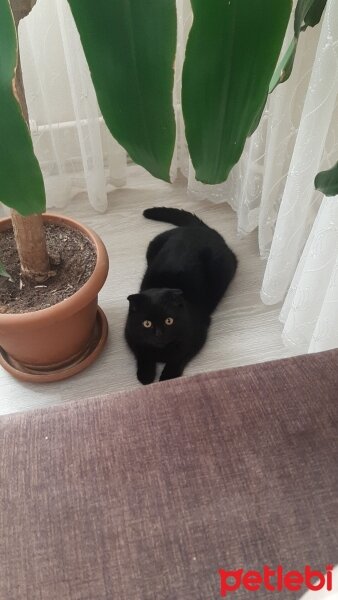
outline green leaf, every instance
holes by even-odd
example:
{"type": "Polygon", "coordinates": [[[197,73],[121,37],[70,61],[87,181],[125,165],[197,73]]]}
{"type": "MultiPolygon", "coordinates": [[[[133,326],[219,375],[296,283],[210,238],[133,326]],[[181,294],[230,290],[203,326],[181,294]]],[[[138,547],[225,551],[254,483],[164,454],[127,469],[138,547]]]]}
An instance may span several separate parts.
{"type": "Polygon", "coordinates": [[[296,37],[298,38],[306,15],[309,10],[313,4],[317,0],[298,0],[295,11],[294,26],[294,32],[296,37]]]}
{"type": "Polygon", "coordinates": [[[0,277],[4,277],[7,278],[11,281],[12,281],[12,278],[11,277],[5,269],[1,262],[0,263],[0,277]]]}
{"type": "Polygon", "coordinates": [[[296,7],[295,14],[294,27],[295,37],[299,37],[300,32],[305,30],[309,26],[314,27],[320,20],[326,4],[326,0],[299,0],[296,7]]]}
{"type": "Polygon", "coordinates": [[[266,94],[263,101],[261,106],[258,111],[252,123],[248,133],[248,137],[249,137],[254,133],[258,126],[261,120],[262,115],[264,111],[268,95],[269,94],[266,94]]]}
{"type": "Polygon", "coordinates": [[[8,0],[0,0],[0,201],[24,215],[42,212],[45,210],[45,194],[43,180],[39,164],[35,156],[29,129],[22,115],[20,106],[15,96],[12,83],[14,78],[17,59],[17,41],[15,25],[8,0]]]}
{"type": "Polygon", "coordinates": [[[182,83],[182,103],[187,140],[197,179],[203,182],[214,184],[226,180],[232,168],[240,158],[246,139],[262,107],[268,91],[269,85],[281,48],[291,10],[292,0],[191,0],[194,19],[187,44],[182,83]]]}
{"type": "Polygon", "coordinates": [[[176,48],[176,4],[174,0],[68,0],[79,32],[92,77],[101,111],[107,125],[113,135],[126,150],[134,161],[144,167],[155,176],[169,181],[169,171],[175,143],[175,120],[172,99],[174,76],[173,66],[176,48]]]}
{"type": "Polygon", "coordinates": [[[276,68],[270,83],[269,92],[270,94],[277,86],[277,85],[286,81],[290,77],[292,70],[296,53],[299,36],[301,31],[303,31],[309,26],[313,27],[319,22],[326,4],[326,0],[299,0],[296,7],[294,23],[294,28],[295,34],[286,52],[276,68]]]}
{"type": "Polygon", "coordinates": [[[290,76],[292,71],[294,61],[296,53],[298,39],[294,37],[291,42],[288,48],[283,57],[277,66],[270,82],[269,93],[270,93],[276,88],[278,84],[285,82],[290,76]]]}
{"type": "Polygon", "coordinates": [[[327,196],[333,196],[338,195],[338,161],[331,169],[324,171],[318,173],[315,179],[315,188],[321,191],[327,196]]]}
{"type": "Polygon", "coordinates": [[[305,16],[304,19],[305,26],[302,30],[309,26],[313,27],[319,23],[326,5],[327,0],[315,0],[305,16]]]}

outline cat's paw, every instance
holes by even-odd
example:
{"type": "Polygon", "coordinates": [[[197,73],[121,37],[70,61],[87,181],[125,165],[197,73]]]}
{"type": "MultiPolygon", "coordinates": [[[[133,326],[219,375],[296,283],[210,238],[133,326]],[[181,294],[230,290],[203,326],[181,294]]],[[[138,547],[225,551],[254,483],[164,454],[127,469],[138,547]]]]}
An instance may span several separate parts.
{"type": "Polygon", "coordinates": [[[160,381],[163,381],[180,377],[183,374],[184,366],[167,364],[164,368],[162,372],[160,377],[160,381]]]}
{"type": "Polygon", "coordinates": [[[147,385],[153,383],[155,379],[156,372],[156,368],[148,368],[141,368],[139,367],[137,371],[137,377],[140,383],[144,384],[142,385],[147,385]]]}

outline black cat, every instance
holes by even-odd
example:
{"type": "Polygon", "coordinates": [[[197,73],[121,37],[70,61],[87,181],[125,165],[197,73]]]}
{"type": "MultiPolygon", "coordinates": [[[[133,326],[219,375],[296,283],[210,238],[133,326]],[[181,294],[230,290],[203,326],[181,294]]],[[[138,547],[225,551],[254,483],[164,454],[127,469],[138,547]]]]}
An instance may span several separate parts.
{"type": "Polygon", "coordinates": [[[166,363],[159,380],[165,380],[181,376],[186,365],[199,351],[205,342],[210,321],[210,316],[221,299],[234,276],[237,266],[237,259],[220,234],[206,225],[196,216],[186,211],[173,208],[156,207],[145,210],[143,214],[146,218],[170,223],[180,227],[163,232],[154,238],[149,244],[146,257],[148,265],[141,284],[140,293],[129,296],[129,311],[125,329],[126,341],[137,358],[137,377],[142,384],[148,384],[154,381],[156,373],[156,363],[166,363]]]}

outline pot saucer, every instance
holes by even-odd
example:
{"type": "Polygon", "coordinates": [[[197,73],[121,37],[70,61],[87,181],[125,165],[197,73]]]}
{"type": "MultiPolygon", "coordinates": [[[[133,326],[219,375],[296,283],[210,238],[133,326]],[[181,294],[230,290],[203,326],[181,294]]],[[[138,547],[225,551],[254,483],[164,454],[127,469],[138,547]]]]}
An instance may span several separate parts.
{"type": "Polygon", "coordinates": [[[0,365],[8,372],[16,378],[22,381],[34,383],[46,383],[59,381],[70,377],[80,372],[93,363],[102,350],[106,342],[108,333],[108,325],[106,316],[100,307],[98,307],[95,326],[92,337],[86,350],[80,357],[66,366],[59,367],[59,368],[39,370],[28,369],[13,359],[0,347],[0,365]]]}

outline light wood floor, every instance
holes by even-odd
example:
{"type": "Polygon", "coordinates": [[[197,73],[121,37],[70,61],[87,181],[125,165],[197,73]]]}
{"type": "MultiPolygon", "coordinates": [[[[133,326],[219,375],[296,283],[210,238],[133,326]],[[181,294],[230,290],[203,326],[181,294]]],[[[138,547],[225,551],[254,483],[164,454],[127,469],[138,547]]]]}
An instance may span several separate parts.
{"type": "Polygon", "coordinates": [[[170,185],[156,180],[139,168],[131,166],[127,186],[110,193],[110,204],[106,214],[98,214],[90,207],[84,194],[79,196],[62,212],[75,217],[96,230],[106,244],[110,259],[110,271],[107,282],[100,295],[99,301],[107,316],[110,328],[107,346],[95,364],[83,373],[59,383],[38,385],[19,383],[0,368],[0,414],[25,410],[134,387],[139,385],[136,377],[134,360],[124,341],[123,330],[128,304],[125,298],[131,293],[136,292],[145,266],[145,253],[148,242],[158,233],[167,229],[168,225],[145,220],[142,216],[143,209],[155,205],[175,206],[194,211],[207,223],[220,231],[239,258],[239,266],[236,277],[223,301],[214,315],[207,345],[185,370],[186,375],[212,370],[281,358],[291,354],[283,345],[280,337],[281,327],[278,318],[280,307],[269,307],[262,304],[259,294],[265,263],[258,255],[256,231],[241,240],[236,233],[236,216],[228,206],[196,201],[187,197],[183,184],[170,185]]]}

